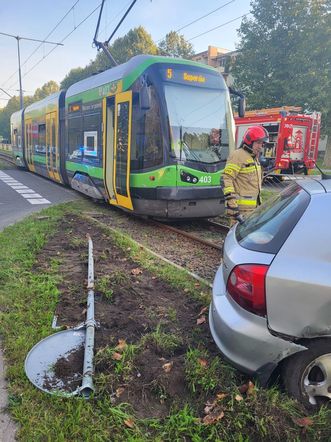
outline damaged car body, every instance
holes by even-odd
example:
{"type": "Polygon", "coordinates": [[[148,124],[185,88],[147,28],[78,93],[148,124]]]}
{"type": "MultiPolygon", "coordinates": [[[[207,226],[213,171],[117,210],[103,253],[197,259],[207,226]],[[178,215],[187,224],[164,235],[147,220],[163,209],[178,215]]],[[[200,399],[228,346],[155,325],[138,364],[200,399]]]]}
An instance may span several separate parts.
{"type": "Polygon", "coordinates": [[[331,197],[331,180],[308,179],[287,186],[283,191],[258,208],[243,224],[238,224],[231,229],[225,241],[222,264],[218,270],[213,285],[213,298],[210,308],[209,323],[214,340],[225,357],[240,370],[256,375],[262,385],[266,385],[277,368],[281,369],[282,379],[288,392],[307,406],[316,406],[331,400],[331,231],[330,227],[331,197]]]}

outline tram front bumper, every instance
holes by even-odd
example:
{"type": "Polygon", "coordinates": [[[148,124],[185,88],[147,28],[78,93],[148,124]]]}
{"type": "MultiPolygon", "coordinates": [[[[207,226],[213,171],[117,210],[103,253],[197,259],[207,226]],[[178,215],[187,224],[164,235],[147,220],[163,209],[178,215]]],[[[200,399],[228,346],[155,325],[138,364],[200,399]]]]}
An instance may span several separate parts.
{"type": "Polygon", "coordinates": [[[184,219],[206,217],[214,217],[224,214],[225,207],[224,202],[224,196],[221,187],[161,187],[146,189],[136,188],[131,190],[131,196],[135,213],[143,215],[167,219],[184,219]]]}

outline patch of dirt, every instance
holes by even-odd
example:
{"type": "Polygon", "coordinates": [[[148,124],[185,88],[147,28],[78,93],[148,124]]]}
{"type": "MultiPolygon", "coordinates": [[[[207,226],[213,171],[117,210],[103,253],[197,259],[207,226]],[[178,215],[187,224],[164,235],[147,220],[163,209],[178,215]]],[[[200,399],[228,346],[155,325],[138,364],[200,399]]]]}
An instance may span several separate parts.
{"type": "MultiPolygon", "coordinates": [[[[182,290],[173,288],[166,283],[138,265],[113,243],[112,239],[82,218],[70,215],[64,218],[59,231],[49,242],[38,257],[39,267],[45,269],[49,268],[49,262],[54,258],[59,260],[59,272],[62,276],[62,281],[59,287],[60,298],[56,311],[59,326],[70,327],[75,326],[84,321],[86,316],[88,243],[86,237],[87,232],[92,236],[94,251],[95,289],[95,319],[100,325],[95,334],[95,354],[96,361],[95,374],[96,394],[106,394],[111,396],[114,404],[125,402],[130,404],[140,418],[165,417],[174,406],[192,402],[191,394],[185,378],[185,354],[189,348],[205,348],[214,356],[219,353],[209,333],[208,320],[198,325],[197,322],[203,305],[193,300],[182,290]],[[175,345],[162,345],[162,336],[175,338],[175,345]],[[124,349],[131,345],[135,347],[132,356],[128,357],[124,349]],[[160,344],[155,337],[156,333],[162,334],[160,344]],[[119,342],[124,342],[123,347],[116,351],[119,342]]],[[[70,368],[73,373],[82,373],[82,353],[77,360],[70,360],[70,368]]],[[[59,361],[56,371],[57,375],[66,377],[67,361],[59,361]]],[[[202,403],[207,399],[201,397],[202,403]]]]}
{"type": "Polygon", "coordinates": [[[67,355],[58,359],[54,365],[52,373],[44,377],[43,388],[50,391],[54,390],[58,390],[68,392],[74,392],[81,384],[83,369],[84,347],[85,346],[81,346],[77,349],[75,349],[67,355]]]}

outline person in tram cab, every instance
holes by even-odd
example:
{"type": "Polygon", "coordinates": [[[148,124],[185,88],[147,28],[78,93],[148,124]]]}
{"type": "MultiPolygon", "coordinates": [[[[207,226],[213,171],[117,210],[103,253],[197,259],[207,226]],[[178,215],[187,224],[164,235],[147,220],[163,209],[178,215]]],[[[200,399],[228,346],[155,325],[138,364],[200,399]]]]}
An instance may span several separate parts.
{"type": "Polygon", "coordinates": [[[245,133],[240,147],[231,154],[228,159],[222,177],[223,183],[223,189],[226,207],[226,213],[230,220],[231,226],[238,222],[243,222],[246,217],[253,212],[256,207],[261,204],[262,169],[259,161],[259,157],[264,144],[269,139],[267,131],[261,126],[251,126],[245,133]]]}

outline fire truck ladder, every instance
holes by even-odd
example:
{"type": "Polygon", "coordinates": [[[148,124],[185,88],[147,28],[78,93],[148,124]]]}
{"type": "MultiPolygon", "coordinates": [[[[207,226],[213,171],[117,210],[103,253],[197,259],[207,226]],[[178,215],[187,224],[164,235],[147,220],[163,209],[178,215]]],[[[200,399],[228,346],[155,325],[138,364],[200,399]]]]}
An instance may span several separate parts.
{"type": "Polygon", "coordinates": [[[318,146],[318,140],[320,128],[321,116],[320,112],[314,112],[312,116],[313,117],[311,134],[310,139],[308,155],[308,159],[315,160],[315,156],[316,150],[318,146]]]}

